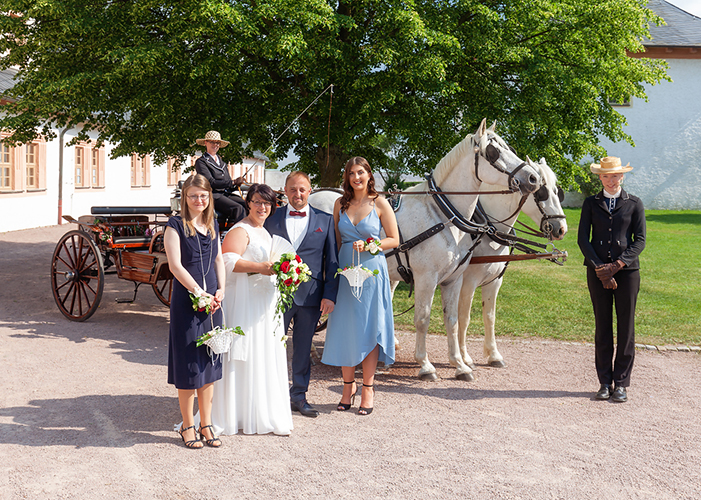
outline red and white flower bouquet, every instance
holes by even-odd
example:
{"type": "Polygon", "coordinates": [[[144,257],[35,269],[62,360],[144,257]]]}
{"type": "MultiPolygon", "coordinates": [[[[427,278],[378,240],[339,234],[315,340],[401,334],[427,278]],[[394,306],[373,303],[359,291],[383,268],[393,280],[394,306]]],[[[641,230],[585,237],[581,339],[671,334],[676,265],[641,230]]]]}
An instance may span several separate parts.
{"type": "Polygon", "coordinates": [[[280,298],[276,306],[276,313],[281,315],[292,306],[294,296],[302,282],[310,281],[311,273],[309,268],[296,253],[285,253],[272,265],[275,272],[276,284],[280,294],[280,298]]]}

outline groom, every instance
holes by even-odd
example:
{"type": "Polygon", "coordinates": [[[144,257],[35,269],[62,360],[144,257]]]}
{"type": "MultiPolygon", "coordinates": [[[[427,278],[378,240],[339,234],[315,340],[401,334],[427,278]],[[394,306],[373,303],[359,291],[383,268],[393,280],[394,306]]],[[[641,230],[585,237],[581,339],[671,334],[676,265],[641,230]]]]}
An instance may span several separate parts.
{"type": "Polygon", "coordinates": [[[265,227],[271,235],[278,235],[290,241],[303,262],[308,265],[312,273],[311,279],[301,284],[294,297],[293,305],[284,315],[284,329],[288,330],[290,322],[294,319],[293,332],[292,385],[290,389],[291,408],[305,416],[316,418],[319,412],[306,401],[306,394],[309,384],[311,367],[310,354],[313,336],[320,316],[333,311],[338,287],[338,279],[334,277],[338,268],[336,235],[333,217],[327,213],[308,206],[307,201],[311,191],[311,184],[309,176],[303,172],[296,171],[289,174],[286,179],[284,191],[289,201],[286,210],[278,210],[266,220],[265,227]]]}

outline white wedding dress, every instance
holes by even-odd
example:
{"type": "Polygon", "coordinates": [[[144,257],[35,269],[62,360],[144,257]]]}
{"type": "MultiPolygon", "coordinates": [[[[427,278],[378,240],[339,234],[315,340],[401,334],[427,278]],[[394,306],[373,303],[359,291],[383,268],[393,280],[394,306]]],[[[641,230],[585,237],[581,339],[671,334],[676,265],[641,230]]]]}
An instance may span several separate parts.
{"type": "Polygon", "coordinates": [[[225,325],[231,327],[240,326],[246,335],[235,337],[230,353],[222,355],[223,373],[221,380],[214,382],[212,417],[215,434],[236,435],[240,429],[245,434],[268,434],[289,435],[293,427],[289,396],[287,357],[283,338],[282,318],[275,318],[275,308],[279,294],[275,285],[274,277],[255,274],[250,276],[246,273],[232,272],[239,258],[255,262],[270,261],[271,235],[263,228],[257,228],[240,221],[234,227],[244,227],[249,237],[249,243],[242,257],[232,253],[223,253],[227,274],[224,300],[222,305],[225,325]]]}

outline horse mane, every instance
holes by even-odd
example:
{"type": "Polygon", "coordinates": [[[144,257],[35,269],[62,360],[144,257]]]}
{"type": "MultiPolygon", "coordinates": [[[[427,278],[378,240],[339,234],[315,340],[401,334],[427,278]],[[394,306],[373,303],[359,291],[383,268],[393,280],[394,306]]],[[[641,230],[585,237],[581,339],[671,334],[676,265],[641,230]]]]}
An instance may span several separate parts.
{"type": "Polygon", "coordinates": [[[440,160],[433,172],[434,179],[439,186],[442,183],[460,160],[472,152],[467,149],[471,147],[472,134],[468,134],[464,139],[453,147],[451,151],[440,160]]]}

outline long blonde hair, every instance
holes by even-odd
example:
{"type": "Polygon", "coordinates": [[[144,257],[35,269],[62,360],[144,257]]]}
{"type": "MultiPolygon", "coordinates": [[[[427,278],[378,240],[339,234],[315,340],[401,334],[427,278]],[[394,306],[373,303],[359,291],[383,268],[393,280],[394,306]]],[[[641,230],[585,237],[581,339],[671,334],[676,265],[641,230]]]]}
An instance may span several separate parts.
{"type": "Polygon", "coordinates": [[[215,239],[216,235],[214,224],[214,203],[212,189],[210,184],[206,178],[200,174],[193,174],[185,180],[181,192],[181,215],[184,225],[185,232],[187,237],[195,236],[197,232],[192,221],[193,218],[188,206],[187,201],[188,191],[192,188],[199,188],[205,190],[209,193],[209,201],[207,206],[202,214],[202,218],[203,222],[207,228],[211,239],[215,239]]]}

